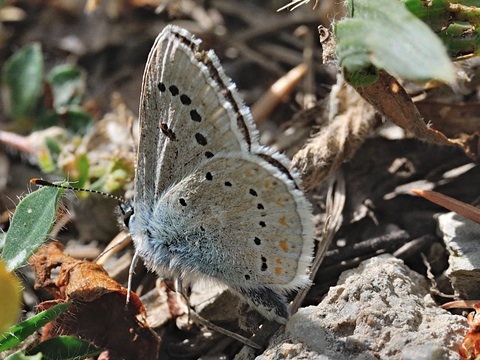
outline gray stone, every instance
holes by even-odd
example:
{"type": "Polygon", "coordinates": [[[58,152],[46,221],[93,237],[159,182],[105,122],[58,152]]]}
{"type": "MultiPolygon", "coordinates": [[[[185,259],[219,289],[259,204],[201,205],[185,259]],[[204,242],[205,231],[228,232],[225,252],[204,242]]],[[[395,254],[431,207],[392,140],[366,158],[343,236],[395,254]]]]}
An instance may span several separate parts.
{"type": "Polygon", "coordinates": [[[306,356],[311,359],[356,359],[360,360],[381,359],[460,359],[457,349],[468,328],[466,318],[450,314],[437,306],[429,294],[427,281],[420,275],[406,267],[403,262],[389,255],[383,255],[364,261],[358,268],[344,272],[340,278],[337,286],[333,287],[319,305],[300,309],[287,323],[285,336],[258,358],[262,360],[277,359],[302,359],[306,356]]]}
{"type": "Polygon", "coordinates": [[[450,252],[449,261],[449,267],[446,274],[451,281],[452,286],[459,297],[464,300],[480,298],[480,248],[479,244],[480,238],[480,225],[461,216],[452,212],[438,216],[438,228],[442,235],[448,251],[450,252]]]}

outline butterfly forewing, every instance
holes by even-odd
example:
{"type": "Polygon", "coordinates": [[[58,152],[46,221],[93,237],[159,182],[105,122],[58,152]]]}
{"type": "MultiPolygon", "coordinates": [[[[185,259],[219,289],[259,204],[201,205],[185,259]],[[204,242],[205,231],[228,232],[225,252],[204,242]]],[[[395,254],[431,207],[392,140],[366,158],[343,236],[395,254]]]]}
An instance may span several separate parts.
{"type": "Polygon", "coordinates": [[[197,50],[197,42],[185,31],[171,26],[169,31],[164,31],[157,39],[148,60],[144,76],[140,110],[141,134],[139,148],[138,174],[136,183],[138,198],[157,199],[168,187],[177,182],[193,171],[201,163],[225,151],[247,151],[255,137],[255,131],[248,112],[240,115],[234,109],[244,108],[235,91],[231,89],[215,55],[202,53],[197,50]]]}

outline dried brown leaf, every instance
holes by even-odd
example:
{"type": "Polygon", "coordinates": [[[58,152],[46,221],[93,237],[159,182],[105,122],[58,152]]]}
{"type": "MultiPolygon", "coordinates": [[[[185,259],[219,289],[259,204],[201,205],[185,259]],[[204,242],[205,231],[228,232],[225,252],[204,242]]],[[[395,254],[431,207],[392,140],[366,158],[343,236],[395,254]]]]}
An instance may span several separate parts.
{"type": "Polygon", "coordinates": [[[428,126],[424,121],[420,113],[412,100],[401,85],[394,77],[383,71],[380,70],[378,79],[374,84],[362,87],[355,87],[359,94],[371,104],[385,117],[412,134],[418,139],[431,143],[442,145],[453,145],[461,148],[470,156],[475,156],[464,145],[462,141],[448,138],[442,133],[428,126]]]}
{"type": "MultiPolygon", "coordinates": [[[[30,260],[36,274],[35,288],[43,288],[48,290],[56,297],[54,303],[71,300],[72,304],[67,311],[45,327],[42,334],[42,340],[61,335],[71,335],[87,340],[100,347],[108,349],[111,358],[138,359],[157,359],[160,341],[158,337],[139,316],[145,316],[145,311],[139,298],[132,292],[130,302],[126,305],[127,289],[111,279],[102,267],[96,264],[74,259],[63,253],[61,244],[53,242],[43,246],[39,250],[30,260]],[[60,267],[59,277],[55,281],[51,276],[52,269],[60,267]]],[[[38,307],[47,308],[51,306],[53,302],[44,302],[38,307]]]]}

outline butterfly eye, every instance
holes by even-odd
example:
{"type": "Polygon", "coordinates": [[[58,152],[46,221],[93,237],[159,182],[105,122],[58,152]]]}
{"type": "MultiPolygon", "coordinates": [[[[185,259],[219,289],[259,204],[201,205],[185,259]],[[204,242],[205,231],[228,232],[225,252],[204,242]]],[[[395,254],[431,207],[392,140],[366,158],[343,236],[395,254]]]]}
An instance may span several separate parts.
{"type": "Polygon", "coordinates": [[[123,224],[127,229],[130,228],[134,220],[134,211],[133,202],[129,202],[131,203],[120,203],[119,209],[120,208],[121,215],[123,215],[123,224]]]}

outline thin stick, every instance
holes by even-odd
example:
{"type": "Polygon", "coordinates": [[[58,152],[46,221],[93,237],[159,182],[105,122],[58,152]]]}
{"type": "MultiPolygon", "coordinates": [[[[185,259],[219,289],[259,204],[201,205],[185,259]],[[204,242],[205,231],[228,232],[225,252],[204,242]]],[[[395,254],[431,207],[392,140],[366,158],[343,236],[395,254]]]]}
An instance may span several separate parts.
{"type": "Polygon", "coordinates": [[[121,231],[106,247],[104,251],[95,259],[95,263],[103,266],[109,258],[113,256],[118,251],[123,249],[131,243],[131,238],[130,234],[121,231]],[[111,250],[117,250],[114,252],[111,250]]]}
{"type": "Polygon", "coordinates": [[[139,257],[138,253],[135,251],[130,265],[129,272],[128,280],[127,284],[127,288],[126,305],[128,305],[130,300],[130,295],[132,287],[132,280],[136,265],[137,265],[139,257]]]}
{"type": "Polygon", "coordinates": [[[225,335],[243,343],[244,344],[252,348],[262,350],[261,346],[249,339],[243,336],[230,331],[223,328],[210,322],[199,315],[192,309],[190,309],[190,315],[193,321],[194,321],[212,330],[225,335]]]}
{"type": "Polygon", "coordinates": [[[480,209],[477,208],[469,204],[460,201],[443,194],[433,191],[429,190],[425,190],[413,189],[412,192],[419,196],[423,197],[428,200],[449,210],[457,213],[476,223],[480,223],[480,209]]]}

